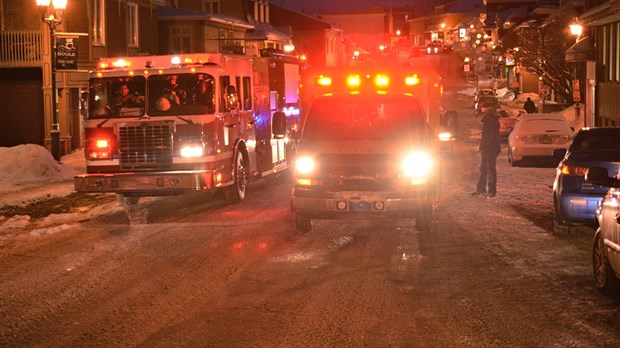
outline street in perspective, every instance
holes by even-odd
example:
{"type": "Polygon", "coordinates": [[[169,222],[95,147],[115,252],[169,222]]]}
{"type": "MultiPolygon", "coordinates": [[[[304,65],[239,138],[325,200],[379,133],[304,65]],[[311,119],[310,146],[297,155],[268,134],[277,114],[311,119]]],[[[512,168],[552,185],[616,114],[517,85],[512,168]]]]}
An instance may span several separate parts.
{"type": "MultiPolygon", "coordinates": [[[[38,226],[34,223],[20,230],[2,229],[0,306],[2,346],[390,346],[614,346],[620,339],[618,298],[604,296],[593,286],[591,256],[594,228],[585,224],[572,226],[571,230],[554,233],[552,190],[555,166],[510,167],[505,141],[497,161],[497,193],[495,197],[470,196],[478,179],[480,122],[467,91],[472,85],[458,72],[445,77],[444,105],[458,113],[459,137],[441,152],[441,169],[432,174],[442,179],[441,195],[434,206],[430,231],[419,232],[415,219],[363,220],[313,220],[310,233],[298,232],[290,207],[291,177],[289,172],[270,182],[260,180],[249,185],[245,200],[230,206],[223,195],[199,192],[138,202],[141,218],[133,223],[111,194],[91,194],[81,209],[88,210],[100,203],[115,207],[87,221],[69,223],[61,232],[28,234],[38,226]]],[[[443,56],[430,63],[439,65],[455,57],[443,56]]]]}
{"type": "MultiPolygon", "coordinates": [[[[34,0],[24,12],[33,14],[36,30],[15,36],[3,35],[0,68],[15,90],[31,88],[41,104],[11,96],[0,146],[0,347],[619,347],[620,343],[620,127],[611,99],[620,78],[620,54],[606,52],[609,40],[619,38],[618,0],[606,2],[560,1],[522,1],[522,7],[500,1],[394,1],[397,5],[363,1],[325,6],[326,1],[214,1],[88,2],[34,0]],[[37,38],[37,69],[2,65],[10,58],[5,43],[25,35],[37,38]],[[34,124],[33,111],[43,120],[39,131],[26,134],[16,129],[17,114],[34,124]],[[35,87],[25,82],[32,69],[44,76],[35,87]],[[602,53],[606,58],[604,67],[595,61],[602,53]],[[599,47],[591,53],[594,33],[599,47]]],[[[5,2],[9,30],[20,11],[5,2]]]]}

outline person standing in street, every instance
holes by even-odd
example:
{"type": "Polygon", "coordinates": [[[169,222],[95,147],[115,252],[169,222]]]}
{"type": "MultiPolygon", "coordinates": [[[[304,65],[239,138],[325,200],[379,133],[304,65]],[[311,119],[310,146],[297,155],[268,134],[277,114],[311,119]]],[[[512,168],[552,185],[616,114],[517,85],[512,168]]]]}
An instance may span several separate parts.
{"type": "Polygon", "coordinates": [[[524,110],[528,113],[535,113],[536,111],[536,106],[534,102],[532,101],[530,97],[527,97],[527,99],[525,103],[524,104],[524,110]]]}
{"type": "Polygon", "coordinates": [[[481,141],[479,147],[479,152],[481,153],[480,174],[476,190],[471,194],[474,196],[486,194],[489,197],[495,197],[497,192],[496,187],[497,181],[496,164],[497,158],[501,150],[500,144],[499,125],[499,116],[496,109],[489,108],[483,111],[481,122],[482,128],[481,141]]]}

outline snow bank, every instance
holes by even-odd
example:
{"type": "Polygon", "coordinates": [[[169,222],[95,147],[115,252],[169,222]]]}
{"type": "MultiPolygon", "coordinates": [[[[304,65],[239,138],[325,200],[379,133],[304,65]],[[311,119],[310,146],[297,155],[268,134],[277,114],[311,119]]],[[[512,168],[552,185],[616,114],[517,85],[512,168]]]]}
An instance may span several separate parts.
{"type": "Polygon", "coordinates": [[[82,152],[77,152],[68,156],[62,157],[64,162],[66,158],[66,163],[59,163],[55,160],[50,152],[40,145],[29,144],[12,147],[0,147],[0,192],[11,192],[20,189],[19,185],[46,182],[60,182],[72,180],[73,176],[82,170],[78,169],[83,167],[84,161],[82,152]]]}

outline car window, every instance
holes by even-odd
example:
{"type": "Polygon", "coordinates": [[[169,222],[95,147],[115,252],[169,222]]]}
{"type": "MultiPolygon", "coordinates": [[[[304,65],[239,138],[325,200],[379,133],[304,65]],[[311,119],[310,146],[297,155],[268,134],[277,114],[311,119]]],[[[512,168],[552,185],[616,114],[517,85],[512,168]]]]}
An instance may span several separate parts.
{"type": "Polygon", "coordinates": [[[618,134],[590,134],[577,136],[571,146],[571,151],[620,151],[620,133],[618,134]]]}

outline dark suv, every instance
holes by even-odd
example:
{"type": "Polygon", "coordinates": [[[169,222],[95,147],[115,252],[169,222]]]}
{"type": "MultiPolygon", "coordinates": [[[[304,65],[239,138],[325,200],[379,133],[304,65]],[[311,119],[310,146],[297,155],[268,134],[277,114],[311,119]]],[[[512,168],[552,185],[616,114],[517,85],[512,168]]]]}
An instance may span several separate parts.
{"type": "Polygon", "coordinates": [[[620,128],[584,128],[578,132],[564,157],[560,162],[556,170],[556,177],[553,185],[554,223],[556,230],[568,227],[574,222],[595,224],[595,212],[598,204],[607,191],[606,187],[586,182],[584,176],[587,169],[591,167],[602,167],[611,172],[618,169],[620,162],[620,128]]]}

